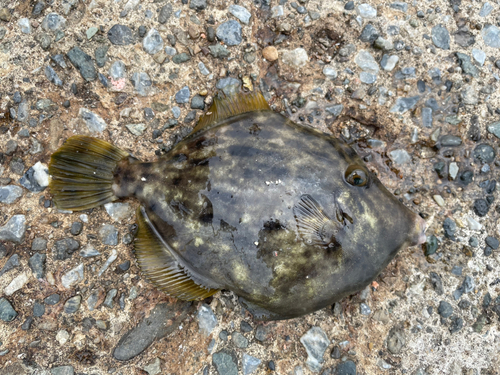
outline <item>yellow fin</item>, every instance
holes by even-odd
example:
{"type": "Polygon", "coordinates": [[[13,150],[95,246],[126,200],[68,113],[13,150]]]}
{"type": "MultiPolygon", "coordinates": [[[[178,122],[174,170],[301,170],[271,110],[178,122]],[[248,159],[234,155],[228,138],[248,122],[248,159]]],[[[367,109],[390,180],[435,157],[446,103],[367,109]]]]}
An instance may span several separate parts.
{"type": "Polygon", "coordinates": [[[235,95],[221,99],[217,97],[215,97],[210,108],[199,121],[191,134],[193,134],[205,129],[225,119],[241,114],[254,111],[270,110],[269,106],[262,94],[259,92],[254,92],[247,94],[239,93],[235,95]]]}
{"type": "Polygon", "coordinates": [[[49,172],[51,176],[49,187],[56,205],[59,209],[76,210],[83,210],[99,206],[117,199],[112,190],[114,178],[113,172],[122,159],[127,158],[129,154],[105,141],[96,138],[85,136],[72,136],[50,157],[49,172]]]}
{"type": "Polygon", "coordinates": [[[160,290],[171,296],[188,301],[204,299],[216,293],[217,289],[206,288],[195,283],[179,263],[168,247],[159,237],[159,235],[147,216],[143,207],[139,207],[137,211],[138,232],[134,248],[134,252],[139,266],[146,277],[160,290]]]}

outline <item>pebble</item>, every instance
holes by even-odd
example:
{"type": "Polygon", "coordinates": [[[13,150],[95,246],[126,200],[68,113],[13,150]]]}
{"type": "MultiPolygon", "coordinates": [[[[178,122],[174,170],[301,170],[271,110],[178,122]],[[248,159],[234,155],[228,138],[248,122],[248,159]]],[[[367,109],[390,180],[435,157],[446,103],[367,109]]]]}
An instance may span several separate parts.
{"type": "Polygon", "coordinates": [[[390,7],[397,10],[401,11],[405,13],[408,11],[408,4],[404,2],[395,2],[391,4],[390,3],[390,7]]]}
{"type": "Polygon", "coordinates": [[[488,212],[490,207],[487,201],[483,199],[476,199],[474,202],[473,206],[473,210],[478,216],[482,217],[486,216],[488,212]]]}
{"type": "Polygon", "coordinates": [[[484,43],[488,46],[494,48],[500,48],[500,29],[496,26],[491,24],[487,24],[489,25],[484,26],[481,32],[481,34],[483,38],[484,43]]]}
{"type": "Polygon", "coordinates": [[[55,367],[50,370],[50,375],[74,375],[74,370],[73,366],[68,365],[66,366],[61,366],[55,367]]]}
{"type": "Polygon", "coordinates": [[[369,22],[362,30],[359,39],[364,42],[369,43],[373,43],[380,35],[379,31],[371,24],[369,22]]]}
{"type": "Polygon", "coordinates": [[[175,118],[179,118],[181,114],[181,109],[177,106],[173,106],[171,110],[173,115],[175,118]]]}
{"type": "Polygon", "coordinates": [[[210,71],[208,70],[203,62],[199,62],[198,64],[198,68],[200,71],[200,73],[206,76],[210,74],[210,71]]]}
{"type": "Polygon", "coordinates": [[[398,149],[390,152],[389,153],[391,160],[395,163],[399,165],[402,165],[410,162],[411,161],[411,157],[406,150],[402,149],[398,149]]]}
{"type": "Polygon", "coordinates": [[[103,305],[111,309],[113,308],[113,300],[116,296],[118,292],[118,290],[116,289],[112,289],[107,292],[103,305]]]}
{"type": "Polygon", "coordinates": [[[104,264],[100,269],[98,273],[98,277],[101,277],[102,275],[108,268],[117,258],[118,257],[117,252],[115,249],[113,249],[110,256],[108,258],[104,264]]]}
{"type": "Polygon", "coordinates": [[[431,32],[432,36],[432,40],[435,46],[442,49],[447,50],[451,49],[450,48],[450,36],[448,30],[442,25],[437,25],[433,27],[431,32]]]}
{"type": "Polygon", "coordinates": [[[172,4],[169,3],[165,5],[161,8],[158,18],[158,22],[161,24],[164,24],[169,20],[173,13],[173,9],[172,4]]]}
{"type": "MultiPolygon", "coordinates": [[[[494,135],[498,138],[500,139],[500,121],[498,121],[490,124],[489,124],[487,128],[488,132],[494,135]]],[[[493,151],[493,156],[494,154],[494,149],[493,151]]],[[[494,159],[494,156],[493,157],[494,159]]]]}
{"type": "Polygon", "coordinates": [[[394,47],[393,43],[388,40],[381,37],[379,37],[375,40],[374,45],[374,47],[385,51],[390,51],[390,50],[394,49],[394,47]]]}
{"type": "Polygon", "coordinates": [[[18,314],[14,309],[10,302],[4,297],[0,297],[0,319],[5,322],[9,322],[13,320],[17,317],[18,314]]]}
{"type": "Polygon", "coordinates": [[[6,273],[20,265],[19,261],[19,257],[18,254],[14,254],[9,258],[0,271],[0,278],[6,273]]]}
{"type": "Polygon", "coordinates": [[[25,286],[29,280],[29,277],[27,273],[23,272],[13,279],[4,289],[4,295],[9,296],[13,294],[25,286]]]}
{"type": "Polygon", "coordinates": [[[70,229],[70,233],[75,236],[79,235],[82,232],[83,228],[83,223],[79,222],[73,222],[70,229]]]}
{"type": "Polygon", "coordinates": [[[363,303],[361,303],[360,306],[360,314],[365,315],[369,315],[371,314],[371,310],[369,306],[367,304],[363,303]]]}
{"type": "Polygon", "coordinates": [[[395,67],[399,60],[399,57],[396,55],[390,55],[384,54],[380,63],[380,65],[384,71],[392,71],[395,67]]]}
{"type": "Polygon", "coordinates": [[[261,360],[246,353],[243,353],[242,362],[243,374],[245,375],[249,375],[253,373],[258,367],[261,363],[261,360]]]}
{"type": "Polygon", "coordinates": [[[55,304],[59,303],[60,299],[60,295],[56,293],[50,295],[44,299],[44,302],[49,305],[55,305],[55,304]]]}
{"type": "Polygon", "coordinates": [[[336,370],[335,375],[356,375],[357,373],[356,365],[353,361],[349,360],[347,360],[347,361],[339,363],[336,368],[336,370]]]}
{"type": "Polygon", "coordinates": [[[104,207],[108,215],[116,222],[120,222],[125,219],[130,217],[132,213],[132,208],[131,208],[129,203],[108,203],[104,205],[104,207]]]}
{"type": "Polygon", "coordinates": [[[282,54],[282,59],[283,63],[293,67],[302,67],[306,65],[308,61],[308,56],[306,50],[302,48],[295,48],[297,49],[284,51],[282,54]]]}
{"type": "Polygon", "coordinates": [[[228,9],[231,14],[235,17],[239,19],[244,24],[248,25],[251,17],[251,14],[245,7],[238,5],[231,4],[228,9]]]}
{"type": "Polygon", "coordinates": [[[81,107],[79,111],[79,115],[85,122],[85,124],[90,131],[93,132],[102,133],[107,127],[106,123],[101,116],[85,108],[81,107]]]}
{"type": "Polygon", "coordinates": [[[23,242],[25,237],[26,227],[26,222],[25,215],[14,215],[7,221],[5,225],[0,227],[0,240],[14,242],[19,244],[23,242]]]}
{"type": "Polygon", "coordinates": [[[22,160],[22,159],[15,157],[17,158],[12,158],[12,159],[9,165],[11,171],[16,174],[21,175],[23,174],[25,166],[22,160]]]}
{"type": "Polygon", "coordinates": [[[241,349],[249,347],[248,346],[248,339],[245,338],[241,333],[237,332],[233,332],[231,336],[232,336],[232,341],[235,346],[241,349]]]}
{"type": "Polygon", "coordinates": [[[207,5],[207,0],[190,0],[189,7],[191,9],[193,9],[197,11],[198,12],[203,10],[206,9],[207,5]]]}
{"type": "Polygon", "coordinates": [[[182,53],[178,54],[177,53],[174,57],[173,55],[172,61],[177,64],[183,64],[181,63],[187,62],[191,60],[191,57],[186,53],[182,53]]]}
{"type": "Polygon", "coordinates": [[[148,375],[156,375],[161,373],[161,362],[159,358],[157,356],[153,361],[142,369],[148,373],[148,375]]]}
{"type": "Polygon", "coordinates": [[[122,46],[136,43],[133,35],[132,31],[128,26],[116,24],[109,30],[107,34],[108,38],[112,44],[122,46]]]}
{"type": "Polygon", "coordinates": [[[22,33],[26,34],[30,34],[31,32],[32,31],[30,22],[28,18],[22,18],[18,20],[18,25],[20,28],[22,33]]]}
{"type": "Polygon", "coordinates": [[[485,52],[479,49],[473,48],[472,51],[472,55],[475,61],[481,66],[483,66],[485,62],[486,58],[486,56],[485,52]]]}
{"type": "Polygon", "coordinates": [[[49,31],[53,32],[60,31],[64,30],[66,26],[66,19],[58,14],[54,12],[53,12],[47,15],[43,20],[41,26],[45,31],[49,31]]]}
{"type": "Polygon", "coordinates": [[[78,69],[82,77],[87,81],[94,81],[97,77],[97,72],[91,57],[87,54],[79,47],[75,46],[67,53],[67,56],[76,69],[78,69]]]}
{"type": "Polygon", "coordinates": [[[464,104],[470,105],[474,105],[478,104],[479,99],[475,88],[471,85],[466,85],[462,91],[461,92],[461,98],[464,104]]]}
{"type": "Polygon", "coordinates": [[[67,314],[72,314],[76,312],[80,307],[82,298],[79,294],[75,296],[70,298],[65,302],[64,307],[64,312],[67,314]]]}
{"type": "Polygon", "coordinates": [[[262,51],[263,56],[266,60],[271,62],[277,60],[279,56],[278,55],[278,50],[273,46],[266,46],[262,51]]]}
{"type": "Polygon", "coordinates": [[[47,240],[43,238],[39,237],[35,237],[33,241],[31,246],[31,250],[36,251],[45,251],[47,248],[47,240]]]}
{"type": "Polygon", "coordinates": [[[404,113],[408,111],[408,110],[412,110],[416,105],[420,98],[420,96],[412,96],[414,97],[401,98],[403,97],[398,97],[394,105],[390,110],[390,112],[395,113],[404,113]]]}
{"type": "Polygon", "coordinates": [[[179,90],[175,95],[175,100],[178,104],[189,103],[190,93],[191,95],[190,90],[188,86],[185,86],[179,90]]]}
{"type": "Polygon", "coordinates": [[[133,328],[123,335],[116,346],[113,351],[113,357],[118,360],[123,361],[127,361],[135,357],[141,353],[155,341],[159,340],[169,334],[178,329],[180,323],[193,311],[194,307],[191,302],[178,301],[173,303],[164,303],[156,305],[147,318],[145,318],[133,328]]]}
{"type": "Polygon", "coordinates": [[[437,238],[433,235],[427,236],[427,237],[425,245],[425,255],[428,256],[436,253],[438,247],[438,243],[437,238]]]}
{"type": "Polygon", "coordinates": [[[204,97],[203,97],[200,95],[196,95],[192,98],[191,103],[191,108],[194,109],[198,109],[202,110],[205,108],[204,97]]]}
{"type": "Polygon", "coordinates": [[[236,355],[232,350],[224,349],[220,350],[222,351],[217,352],[212,355],[212,362],[217,370],[219,375],[238,375],[238,360],[236,355]]]}
{"type": "Polygon", "coordinates": [[[365,3],[357,6],[356,10],[358,15],[364,18],[371,19],[376,18],[377,16],[377,10],[370,5],[365,3]]]}
{"type": "Polygon", "coordinates": [[[144,38],[142,43],[144,51],[152,55],[156,54],[162,50],[164,46],[162,37],[156,29],[153,28],[149,30],[149,31],[144,38]]]}
{"type": "Polygon", "coordinates": [[[324,361],[323,356],[330,342],[324,331],[319,327],[314,326],[304,335],[300,339],[300,341],[304,346],[308,355],[307,359],[306,364],[310,370],[314,372],[318,372],[321,368],[324,361]]]}
{"type": "Polygon", "coordinates": [[[231,77],[227,77],[219,80],[216,85],[216,88],[221,90],[223,91],[225,95],[230,96],[235,94],[240,91],[241,81],[235,78],[231,77]]]}
{"type": "Polygon", "coordinates": [[[165,48],[165,53],[170,56],[175,56],[177,54],[177,50],[175,48],[168,46],[166,47],[165,48]]]}
{"type": "Polygon", "coordinates": [[[45,270],[46,254],[39,253],[35,253],[34,255],[29,258],[28,263],[29,266],[32,271],[33,274],[36,279],[42,279],[45,275],[45,270]]]}
{"type": "Polygon", "coordinates": [[[487,236],[485,239],[485,243],[494,250],[496,250],[499,248],[500,244],[499,240],[496,238],[491,236],[487,236]]]}
{"type": "Polygon", "coordinates": [[[80,250],[79,255],[82,257],[87,258],[96,256],[100,255],[100,252],[96,250],[94,246],[92,244],[88,243],[87,245],[80,250]]]}
{"type": "Polygon", "coordinates": [[[213,330],[217,325],[217,319],[211,308],[207,304],[202,304],[199,310],[197,315],[198,319],[199,331],[205,335],[205,336],[209,336],[213,330]]]}
{"type": "Polygon", "coordinates": [[[76,284],[84,280],[84,267],[83,263],[82,263],[77,266],[66,273],[61,277],[61,282],[64,288],[69,289],[73,286],[72,285],[76,284]]]}
{"type": "Polygon", "coordinates": [[[449,303],[445,301],[440,301],[439,307],[438,308],[438,312],[443,318],[447,318],[453,314],[453,308],[450,303],[449,303]]]}
{"type": "Polygon", "coordinates": [[[239,22],[234,20],[230,20],[223,23],[217,28],[216,33],[217,38],[222,41],[225,45],[232,46],[239,45],[242,41],[242,30],[241,26],[239,22]]]}
{"type": "Polygon", "coordinates": [[[208,47],[212,56],[216,58],[218,58],[222,59],[229,56],[230,54],[229,50],[223,46],[219,44],[214,44],[216,45],[211,45],[208,47]]]}
{"type": "Polygon", "coordinates": [[[110,75],[112,79],[117,80],[121,78],[125,78],[126,76],[126,69],[125,65],[122,60],[118,60],[113,63],[109,69],[109,75],[110,75]]]}
{"type": "Polygon", "coordinates": [[[139,95],[143,96],[147,96],[151,93],[152,89],[152,82],[148,74],[144,72],[137,72],[132,75],[131,80],[135,90],[139,95]]]}
{"type": "Polygon", "coordinates": [[[326,77],[330,79],[334,79],[337,78],[337,72],[333,67],[329,66],[325,66],[322,71],[322,72],[326,77]]]}
{"type": "Polygon", "coordinates": [[[444,220],[443,226],[444,234],[446,238],[455,239],[455,233],[457,230],[457,226],[454,220],[448,217],[444,220]]]}
{"type": "Polygon", "coordinates": [[[49,182],[48,167],[40,162],[37,162],[34,166],[29,168],[27,171],[19,181],[20,184],[27,189],[32,192],[40,192],[44,190],[48,186],[49,182]]]}
{"type": "Polygon", "coordinates": [[[470,216],[466,216],[466,220],[470,230],[478,231],[482,229],[483,226],[477,221],[471,217],[470,216]]]}
{"type": "Polygon", "coordinates": [[[470,75],[474,77],[476,77],[479,75],[479,71],[477,67],[472,63],[471,59],[468,55],[458,52],[457,51],[456,55],[459,61],[461,67],[464,74],[470,75]]]}
{"type": "Polygon", "coordinates": [[[375,82],[379,70],[379,66],[371,54],[368,51],[362,50],[355,56],[355,62],[363,71],[360,75],[360,80],[365,83],[370,84],[375,82]]]}
{"type": "Polygon", "coordinates": [[[1,187],[0,188],[0,203],[7,204],[11,204],[15,202],[23,195],[23,191],[21,187],[14,185],[9,185],[1,187]]]}
{"type": "Polygon", "coordinates": [[[344,106],[341,104],[337,104],[337,105],[326,107],[325,106],[325,111],[337,117],[338,116],[342,113],[344,106]]]}
{"type": "Polygon", "coordinates": [[[406,337],[404,331],[401,327],[398,326],[394,326],[390,331],[387,338],[387,347],[389,351],[393,354],[399,354],[406,343],[406,337]]]}
{"type": "Polygon", "coordinates": [[[481,8],[479,14],[480,17],[487,17],[491,12],[494,8],[493,7],[489,2],[485,2],[481,8]]]}
{"type": "Polygon", "coordinates": [[[80,248],[80,243],[72,238],[68,237],[63,239],[55,241],[53,249],[54,259],[59,260],[65,260],[71,258],[72,254],[80,248]]]}

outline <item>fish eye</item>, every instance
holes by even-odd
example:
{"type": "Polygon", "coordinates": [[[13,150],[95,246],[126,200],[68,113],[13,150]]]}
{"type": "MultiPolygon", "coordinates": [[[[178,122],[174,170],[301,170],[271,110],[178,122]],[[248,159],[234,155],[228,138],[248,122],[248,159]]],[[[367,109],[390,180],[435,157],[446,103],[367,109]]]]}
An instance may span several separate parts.
{"type": "Polygon", "coordinates": [[[345,179],[350,185],[359,187],[366,186],[368,182],[369,179],[367,171],[362,167],[358,165],[353,165],[348,167],[345,173],[345,179]]]}

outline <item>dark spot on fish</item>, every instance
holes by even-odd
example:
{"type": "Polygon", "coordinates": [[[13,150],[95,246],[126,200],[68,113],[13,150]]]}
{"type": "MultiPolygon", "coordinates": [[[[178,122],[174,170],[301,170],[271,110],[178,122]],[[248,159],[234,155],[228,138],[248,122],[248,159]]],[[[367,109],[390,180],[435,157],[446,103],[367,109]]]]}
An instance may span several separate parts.
{"type": "Polygon", "coordinates": [[[261,129],[258,125],[259,124],[254,123],[249,129],[250,134],[254,135],[258,135],[260,133],[261,129]]]}
{"type": "Polygon", "coordinates": [[[274,221],[273,219],[270,220],[264,223],[264,230],[273,231],[275,231],[283,229],[283,227],[279,221],[279,220],[274,221]]]}
{"type": "Polygon", "coordinates": [[[237,231],[237,228],[233,227],[233,226],[226,222],[222,219],[220,221],[220,227],[222,231],[226,232],[230,232],[237,231]]]}
{"type": "Polygon", "coordinates": [[[179,177],[175,177],[172,181],[172,184],[175,186],[179,185],[182,181],[182,177],[178,176],[179,177]]]}
{"type": "Polygon", "coordinates": [[[206,196],[202,195],[201,194],[203,201],[203,205],[202,210],[200,213],[199,218],[200,222],[206,225],[207,224],[211,224],[213,219],[213,207],[212,203],[206,196]]]}

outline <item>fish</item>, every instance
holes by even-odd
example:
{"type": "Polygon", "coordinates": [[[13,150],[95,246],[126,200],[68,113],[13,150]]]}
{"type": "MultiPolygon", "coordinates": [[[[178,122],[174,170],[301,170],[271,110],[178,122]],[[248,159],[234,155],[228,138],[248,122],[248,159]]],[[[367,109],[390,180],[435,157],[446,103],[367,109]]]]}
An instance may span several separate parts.
{"type": "Polygon", "coordinates": [[[136,213],[138,229],[134,244],[134,255],[143,275],[158,289],[173,297],[188,301],[203,300],[223,289],[236,293],[241,304],[258,320],[279,320],[299,317],[331,305],[369,285],[402,248],[425,243],[425,221],[390,193],[351,147],[341,140],[311,127],[300,125],[272,110],[260,92],[255,92],[216,99],[189,135],[156,161],[142,162],[129,153],[101,139],[79,135],[70,137],[52,156],[49,164],[50,188],[55,205],[60,209],[76,211],[89,209],[127,197],[135,197],[140,203],[136,213]]]}

